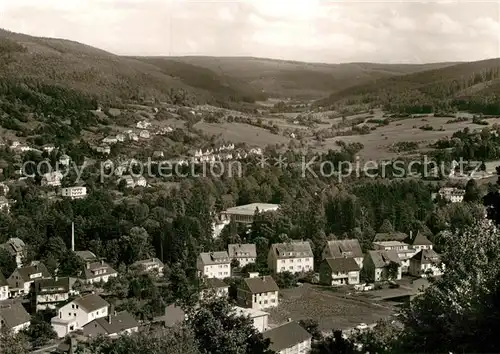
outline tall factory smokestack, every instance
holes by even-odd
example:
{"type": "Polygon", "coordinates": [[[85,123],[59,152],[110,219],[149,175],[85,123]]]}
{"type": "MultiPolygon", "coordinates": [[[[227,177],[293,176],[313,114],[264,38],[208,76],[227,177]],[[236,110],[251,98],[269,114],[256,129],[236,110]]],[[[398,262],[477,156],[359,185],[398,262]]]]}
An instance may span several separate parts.
{"type": "Polygon", "coordinates": [[[75,247],[74,232],[74,222],[72,222],[72,226],[71,243],[71,248],[73,252],[75,251],[75,247]]]}

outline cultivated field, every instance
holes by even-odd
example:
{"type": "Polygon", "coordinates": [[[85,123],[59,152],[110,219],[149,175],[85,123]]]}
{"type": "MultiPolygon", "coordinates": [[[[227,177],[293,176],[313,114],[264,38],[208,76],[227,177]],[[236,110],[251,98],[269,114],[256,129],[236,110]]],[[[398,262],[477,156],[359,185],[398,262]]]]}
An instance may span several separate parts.
{"type": "Polygon", "coordinates": [[[296,288],[280,290],[280,300],[278,308],[270,310],[269,326],[275,326],[287,321],[288,317],[293,320],[310,319],[318,319],[320,331],[329,331],[333,329],[349,329],[361,323],[371,324],[394,313],[392,306],[386,303],[378,303],[374,301],[349,299],[344,297],[342,292],[336,292],[329,289],[308,284],[304,284],[296,288]]]}
{"type": "Polygon", "coordinates": [[[205,133],[216,136],[221,135],[223,139],[236,143],[246,143],[253,146],[265,147],[270,144],[280,144],[282,143],[287,144],[290,139],[286,137],[272,134],[268,130],[242,123],[223,123],[219,124],[200,122],[194,125],[195,128],[203,130],[205,133]]]}

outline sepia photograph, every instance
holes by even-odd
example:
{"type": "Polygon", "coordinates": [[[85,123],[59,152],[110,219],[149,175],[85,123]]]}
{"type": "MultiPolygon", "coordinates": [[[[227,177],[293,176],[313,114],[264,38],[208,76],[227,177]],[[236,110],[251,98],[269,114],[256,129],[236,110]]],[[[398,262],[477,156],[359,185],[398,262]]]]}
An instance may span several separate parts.
{"type": "Polygon", "coordinates": [[[500,301],[500,0],[51,0],[0,0],[0,354],[345,354],[494,353],[499,351],[500,301]]]}

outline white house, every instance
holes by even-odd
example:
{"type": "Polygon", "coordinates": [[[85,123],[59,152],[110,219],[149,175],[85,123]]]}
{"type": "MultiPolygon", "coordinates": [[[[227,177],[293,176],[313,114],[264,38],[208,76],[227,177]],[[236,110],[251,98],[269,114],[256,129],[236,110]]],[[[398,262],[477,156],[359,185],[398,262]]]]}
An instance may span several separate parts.
{"type": "Polygon", "coordinates": [[[9,295],[9,288],[7,280],[5,278],[1,272],[0,273],[0,301],[2,301],[8,299],[9,295]]]}
{"type": "Polygon", "coordinates": [[[258,331],[262,333],[268,329],[268,321],[269,313],[259,310],[249,308],[245,308],[237,306],[233,307],[237,316],[248,317],[252,320],[253,327],[258,331]]]}
{"type": "Polygon", "coordinates": [[[151,138],[150,137],[150,132],[146,130],[141,130],[139,134],[140,138],[147,139],[151,138]]]}
{"type": "Polygon", "coordinates": [[[77,294],[77,292],[73,290],[73,286],[76,280],[77,279],[68,277],[60,278],[56,277],[52,279],[47,279],[37,280],[34,282],[31,294],[36,305],[36,310],[56,309],[61,304],[65,302],[69,299],[69,296],[77,294]]]}
{"type": "Polygon", "coordinates": [[[135,186],[146,187],[147,185],[147,181],[144,176],[140,176],[136,178],[134,182],[135,184],[135,186]]]}
{"type": "Polygon", "coordinates": [[[312,337],[310,333],[308,332],[296,322],[290,321],[282,325],[269,330],[263,333],[263,337],[270,340],[270,349],[279,354],[306,354],[310,352],[311,348],[311,341],[312,337]]]}
{"type": "Polygon", "coordinates": [[[239,266],[242,267],[250,263],[255,263],[257,257],[256,246],[255,244],[228,244],[228,253],[231,260],[235,259],[239,262],[239,266]]]}
{"type": "Polygon", "coordinates": [[[96,319],[108,316],[108,309],[109,303],[96,294],[90,294],[85,296],[77,298],[60,308],[57,315],[51,319],[52,326],[59,338],[65,337],[69,333],[83,328],[88,323],[96,319]]]}
{"type": "Polygon", "coordinates": [[[409,273],[414,276],[421,277],[435,276],[439,276],[443,274],[441,267],[440,257],[434,250],[430,249],[423,249],[410,259],[409,273]]]}
{"type": "Polygon", "coordinates": [[[26,253],[26,246],[24,242],[19,238],[11,238],[5,243],[0,245],[0,247],[6,250],[15,260],[18,268],[22,267],[23,263],[23,258],[25,257],[26,253]]]}
{"type": "Polygon", "coordinates": [[[114,277],[118,275],[117,271],[115,270],[109,265],[102,260],[96,262],[88,261],[82,274],[80,280],[85,284],[91,284],[101,282],[108,282],[109,278],[114,277]]]}
{"type": "Polygon", "coordinates": [[[227,252],[225,251],[220,251],[218,252],[210,252],[202,253],[198,256],[197,263],[197,267],[198,273],[200,277],[214,278],[223,279],[231,276],[230,262],[231,261],[227,252]]]}
{"type": "Polygon", "coordinates": [[[204,281],[204,289],[200,293],[200,299],[203,299],[209,296],[214,296],[218,298],[227,298],[229,293],[229,285],[224,282],[220,279],[216,278],[205,278],[204,281]]]}
{"type": "Polygon", "coordinates": [[[51,278],[50,274],[47,269],[43,263],[35,263],[35,264],[28,266],[17,268],[11,275],[7,280],[9,285],[9,289],[10,293],[14,295],[23,294],[28,294],[30,290],[31,284],[33,284],[35,280],[38,280],[51,278]]]}
{"type": "Polygon", "coordinates": [[[342,240],[332,240],[328,241],[326,246],[323,251],[322,259],[331,258],[354,258],[360,269],[362,268],[364,256],[358,240],[356,239],[344,239],[342,240]]]}
{"type": "Polygon", "coordinates": [[[99,145],[101,146],[97,146],[95,149],[96,152],[104,154],[110,154],[111,150],[110,146],[108,145],[99,145]]]}
{"type": "Polygon", "coordinates": [[[53,171],[55,172],[50,172],[45,174],[42,176],[41,185],[44,186],[50,186],[57,187],[61,185],[61,181],[63,177],[62,173],[58,171],[53,171]]]}
{"type": "Polygon", "coordinates": [[[412,234],[410,231],[410,235],[407,241],[410,245],[414,253],[415,254],[422,250],[428,249],[431,250],[433,249],[433,243],[424,235],[420,232],[417,232],[417,235],[413,238],[412,239],[412,234]]]}
{"type": "Polygon", "coordinates": [[[116,136],[116,140],[120,142],[124,142],[126,137],[125,136],[124,134],[117,134],[116,136]]]}
{"type": "Polygon", "coordinates": [[[71,160],[69,156],[65,154],[64,154],[60,156],[59,160],[59,164],[63,165],[64,166],[69,166],[71,160]]]}
{"type": "Polygon", "coordinates": [[[0,196],[0,210],[6,212],[6,213],[10,213],[10,203],[8,199],[3,196],[0,196]]]}
{"type": "Polygon", "coordinates": [[[107,136],[109,137],[104,138],[102,141],[102,143],[107,144],[111,144],[109,145],[116,144],[118,141],[119,140],[115,137],[107,136]]]}
{"type": "Polygon", "coordinates": [[[326,258],[321,263],[319,273],[320,283],[331,286],[348,285],[355,285],[360,283],[360,267],[352,256],[347,258],[326,258]]]}
{"type": "Polygon", "coordinates": [[[273,244],[270,249],[268,255],[268,267],[275,273],[279,273],[287,271],[295,273],[314,271],[314,264],[313,253],[309,242],[301,241],[292,241],[288,243],[273,244]]]}
{"type": "Polygon", "coordinates": [[[129,313],[125,311],[118,313],[110,314],[106,317],[100,317],[90,322],[83,326],[83,331],[85,336],[90,338],[95,337],[100,335],[107,336],[111,338],[115,338],[119,336],[126,335],[137,332],[139,327],[139,322],[129,313]]]}
{"type": "Polygon", "coordinates": [[[128,139],[132,141],[138,141],[139,139],[138,135],[137,134],[133,132],[129,132],[128,135],[128,139]]]}
{"type": "Polygon", "coordinates": [[[264,212],[275,211],[279,209],[279,205],[275,204],[257,203],[253,203],[249,204],[230,208],[222,212],[221,213],[221,220],[227,219],[234,221],[238,223],[250,224],[253,222],[253,218],[257,210],[260,213],[264,212]]]}
{"type": "Polygon", "coordinates": [[[87,194],[87,190],[85,186],[75,186],[73,187],[62,188],[61,191],[61,195],[68,198],[73,199],[81,199],[85,198],[87,194]]]}
{"type": "Polygon", "coordinates": [[[149,272],[156,271],[159,276],[162,277],[163,275],[164,268],[164,264],[157,258],[151,258],[144,260],[138,261],[132,264],[131,267],[132,268],[138,269],[144,272],[149,272]]]}
{"type": "Polygon", "coordinates": [[[402,271],[401,262],[396,251],[375,250],[371,250],[366,253],[364,260],[363,272],[368,278],[376,282],[387,280],[400,280],[402,276],[402,271]]]}
{"type": "Polygon", "coordinates": [[[373,246],[374,250],[393,251],[397,253],[399,258],[401,262],[402,272],[407,273],[409,268],[410,262],[410,258],[414,256],[415,252],[411,246],[404,242],[398,241],[379,241],[377,242],[373,242],[373,246]]]}
{"type": "Polygon", "coordinates": [[[237,290],[237,301],[239,305],[243,307],[261,310],[267,308],[278,307],[278,295],[279,289],[274,279],[270,276],[265,276],[259,277],[257,272],[255,275],[245,279],[237,290]]]}
{"type": "Polygon", "coordinates": [[[52,152],[55,148],[55,145],[53,144],[47,144],[42,147],[43,151],[44,151],[48,153],[52,152]]]}
{"type": "Polygon", "coordinates": [[[13,333],[17,333],[23,329],[27,329],[30,325],[31,316],[29,314],[21,304],[12,302],[13,303],[0,303],[0,330],[5,329],[12,331],[13,333]]]}
{"type": "Polygon", "coordinates": [[[146,120],[141,121],[137,122],[136,127],[139,129],[148,129],[150,128],[152,124],[148,121],[146,120]]]}

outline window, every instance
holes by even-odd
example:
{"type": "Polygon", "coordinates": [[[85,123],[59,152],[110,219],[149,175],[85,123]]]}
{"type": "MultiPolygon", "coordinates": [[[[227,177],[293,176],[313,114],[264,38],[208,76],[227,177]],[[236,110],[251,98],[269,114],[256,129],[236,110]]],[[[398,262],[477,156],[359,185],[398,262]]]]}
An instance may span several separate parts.
{"type": "Polygon", "coordinates": [[[72,303],[72,309],[76,308],[75,307],[74,303],[73,305],[72,303]]]}

